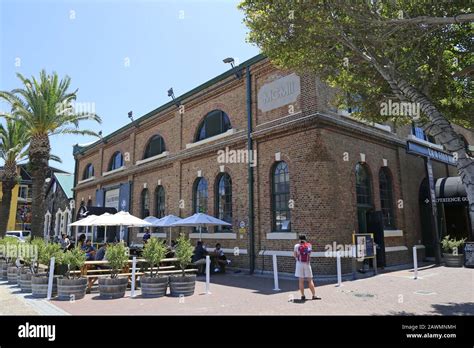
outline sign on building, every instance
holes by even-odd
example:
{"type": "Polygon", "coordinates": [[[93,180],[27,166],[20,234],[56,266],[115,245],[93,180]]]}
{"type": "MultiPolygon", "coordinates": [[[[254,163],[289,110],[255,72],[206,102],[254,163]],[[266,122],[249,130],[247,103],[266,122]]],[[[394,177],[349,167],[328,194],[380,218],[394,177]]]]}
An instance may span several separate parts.
{"type": "Polygon", "coordinates": [[[261,111],[265,112],[296,102],[297,99],[301,92],[300,83],[300,77],[294,73],[266,84],[262,86],[258,92],[257,101],[258,107],[261,111]]]}

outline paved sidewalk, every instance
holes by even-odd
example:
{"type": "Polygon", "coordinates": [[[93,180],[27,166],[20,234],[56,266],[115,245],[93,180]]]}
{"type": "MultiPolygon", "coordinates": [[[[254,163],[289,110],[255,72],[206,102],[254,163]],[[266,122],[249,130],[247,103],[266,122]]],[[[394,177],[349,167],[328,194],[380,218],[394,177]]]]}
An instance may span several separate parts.
{"type": "MultiPolygon", "coordinates": [[[[344,282],[342,287],[337,287],[333,284],[320,285],[317,289],[317,294],[322,297],[322,301],[309,301],[300,304],[292,299],[299,299],[296,280],[280,280],[280,292],[273,291],[273,278],[235,274],[217,275],[211,277],[211,295],[205,295],[205,278],[198,278],[195,295],[181,299],[168,297],[153,299],[144,299],[139,295],[132,299],[129,291],[123,299],[109,300],[100,299],[98,293],[88,294],[85,299],[73,302],[50,301],[54,305],[68,313],[75,315],[260,315],[416,315],[474,315],[474,269],[462,268],[426,267],[419,271],[419,280],[414,280],[411,270],[401,270],[384,273],[374,277],[344,282]]],[[[307,298],[311,294],[307,291],[307,298]]]]}
{"type": "Polygon", "coordinates": [[[69,315],[69,314],[45,299],[32,298],[31,294],[23,293],[17,285],[10,285],[5,281],[0,281],[0,315],[69,315]]]}

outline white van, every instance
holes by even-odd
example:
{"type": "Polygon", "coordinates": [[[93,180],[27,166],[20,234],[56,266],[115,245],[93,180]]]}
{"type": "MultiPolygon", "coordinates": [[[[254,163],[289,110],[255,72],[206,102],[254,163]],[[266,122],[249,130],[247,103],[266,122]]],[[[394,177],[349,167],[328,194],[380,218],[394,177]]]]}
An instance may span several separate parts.
{"type": "Polygon", "coordinates": [[[6,236],[16,237],[22,241],[26,241],[24,240],[31,235],[31,231],[25,231],[17,230],[15,231],[8,231],[6,232],[6,236]]]}

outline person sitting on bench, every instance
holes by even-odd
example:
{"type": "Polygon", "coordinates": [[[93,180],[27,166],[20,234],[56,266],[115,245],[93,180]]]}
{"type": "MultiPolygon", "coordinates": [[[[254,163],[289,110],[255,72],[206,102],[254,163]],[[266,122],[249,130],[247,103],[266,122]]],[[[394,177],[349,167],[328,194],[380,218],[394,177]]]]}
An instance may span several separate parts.
{"type": "Polygon", "coordinates": [[[96,251],[94,247],[92,246],[91,241],[90,239],[87,239],[85,243],[85,245],[83,245],[81,249],[86,253],[86,260],[89,261],[93,261],[95,257],[96,251]]]}
{"type": "Polygon", "coordinates": [[[225,269],[226,265],[230,263],[230,260],[227,260],[223,250],[221,248],[221,244],[217,243],[215,247],[214,256],[214,272],[216,273],[220,272],[225,273],[225,269]]]}
{"type": "Polygon", "coordinates": [[[206,262],[206,256],[208,253],[207,251],[204,247],[202,241],[198,241],[193,253],[192,259],[191,260],[193,264],[193,265],[198,266],[198,273],[203,274],[206,262]]]}

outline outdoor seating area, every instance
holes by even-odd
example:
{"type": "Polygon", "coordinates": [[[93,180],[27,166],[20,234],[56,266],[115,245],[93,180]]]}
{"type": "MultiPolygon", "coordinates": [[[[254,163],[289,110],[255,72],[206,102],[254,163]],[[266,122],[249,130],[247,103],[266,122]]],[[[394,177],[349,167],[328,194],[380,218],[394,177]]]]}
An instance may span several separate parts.
{"type": "Polygon", "coordinates": [[[176,241],[172,239],[171,232],[172,227],[192,227],[201,229],[212,226],[229,225],[228,223],[205,214],[195,214],[189,218],[183,219],[172,215],[159,219],[152,217],[140,219],[126,212],[122,211],[114,214],[108,213],[86,216],[68,226],[77,228],[73,244],[64,233],[57,242],[48,242],[41,238],[36,238],[20,243],[17,239],[6,237],[0,243],[10,246],[1,250],[11,250],[11,244],[19,246],[35,252],[28,256],[6,253],[0,255],[0,280],[8,280],[7,284],[17,284],[23,293],[31,292],[32,297],[62,300],[78,300],[84,298],[87,293],[99,293],[101,298],[112,299],[124,297],[126,290],[130,289],[134,296],[140,295],[145,298],[162,297],[168,295],[173,297],[190,296],[194,294],[196,275],[205,275],[208,284],[210,273],[225,273],[225,268],[230,262],[225,256],[218,243],[213,251],[208,252],[200,239],[194,247],[184,233],[180,233],[176,241]],[[143,238],[143,246],[128,247],[123,238],[123,230],[132,227],[148,228],[143,238]],[[170,227],[169,239],[152,238],[149,229],[155,227],[170,227]],[[120,228],[120,239],[113,242],[107,240],[107,228],[112,226],[120,228]],[[94,239],[94,228],[105,227],[103,240],[94,239]],[[92,232],[87,240],[85,233],[78,236],[77,227],[91,228],[92,232]]]}

